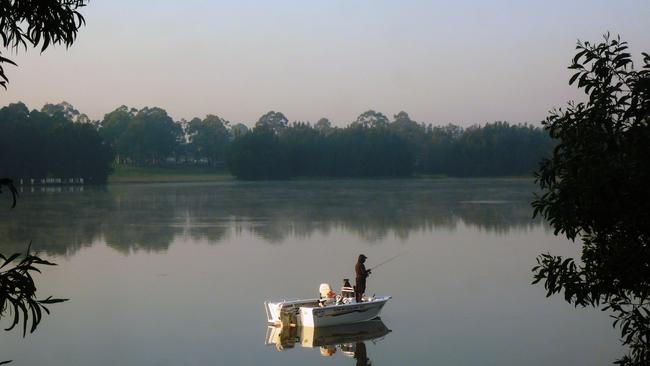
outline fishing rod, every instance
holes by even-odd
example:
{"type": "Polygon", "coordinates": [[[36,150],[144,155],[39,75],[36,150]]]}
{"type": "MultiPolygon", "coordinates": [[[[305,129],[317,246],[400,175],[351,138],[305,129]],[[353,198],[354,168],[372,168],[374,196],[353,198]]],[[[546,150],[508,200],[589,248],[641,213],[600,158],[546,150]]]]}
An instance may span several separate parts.
{"type": "Polygon", "coordinates": [[[396,255],[378,264],[370,268],[369,270],[373,270],[378,267],[383,265],[405,254],[405,252],[396,255]]]}

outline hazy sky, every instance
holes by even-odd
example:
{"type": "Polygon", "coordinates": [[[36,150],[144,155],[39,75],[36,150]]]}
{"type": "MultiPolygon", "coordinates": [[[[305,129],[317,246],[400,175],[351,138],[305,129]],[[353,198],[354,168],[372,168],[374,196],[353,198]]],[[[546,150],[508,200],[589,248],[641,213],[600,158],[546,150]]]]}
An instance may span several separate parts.
{"type": "Polygon", "coordinates": [[[563,106],[567,100],[580,98],[580,94],[567,85],[569,64],[577,38],[596,41],[608,30],[630,42],[633,55],[650,49],[650,0],[481,1],[351,0],[306,1],[254,0],[221,1],[209,0],[94,0],[82,11],[88,21],[75,44],[68,51],[61,47],[40,54],[36,50],[13,55],[20,68],[6,67],[10,80],[7,92],[0,90],[0,105],[20,100],[32,108],[40,108],[44,103],[65,100],[95,119],[123,104],[134,107],[162,106],[176,119],[216,114],[234,122],[250,124],[268,110],[280,110],[291,120],[315,120],[326,115],[337,125],[344,125],[369,108],[391,115],[405,109],[416,120],[435,124],[454,123],[465,125],[488,121],[539,122],[553,106],[563,106]]]}

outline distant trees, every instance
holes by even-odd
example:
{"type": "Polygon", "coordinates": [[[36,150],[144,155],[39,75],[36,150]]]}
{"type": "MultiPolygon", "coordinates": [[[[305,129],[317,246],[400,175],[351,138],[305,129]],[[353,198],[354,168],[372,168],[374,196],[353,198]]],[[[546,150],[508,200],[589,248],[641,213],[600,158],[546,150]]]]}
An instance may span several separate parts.
{"type": "Polygon", "coordinates": [[[280,112],[270,111],[259,118],[259,119],[255,125],[255,128],[260,128],[267,129],[271,131],[277,135],[281,133],[288,125],[288,119],[280,112]]]}
{"type": "Polygon", "coordinates": [[[452,125],[437,127],[414,121],[405,111],[397,113],[392,120],[381,113],[370,110],[363,113],[346,127],[334,127],[326,117],[314,124],[298,121],[290,124],[282,112],[271,111],[261,116],[252,130],[240,123],[234,124],[216,115],[208,115],[202,119],[174,121],[164,109],[156,107],[138,109],[121,106],[106,114],[101,121],[92,121],[67,102],[47,104],[39,111],[29,112],[24,104],[11,104],[0,112],[0,126],[6,128],[0,138],[0,154],[17,157],[0,161],[0,168],[17,178],[76,177],[92,177],[89,181],[104,182],[110,169],[108,160],[118,164],[149,166],[188,164],[228,170],[236,177],[243,179],[286,179],[292,177],[404,177],[416,174],[458,176],[530,175],[540,159],[549,155],[554,143],[540,128],[498,122],[464,128],[452,125]]]}
{"type": "Polygon", "coordinates": [[[117,153],[117,162],[121,163],[125,162],[126,157],[122,155],[123,151],[117,151],[118,140],[122,137],[132,120],[137,110],[127,108],[129,107],[123,105],[113,111],[105,115],[103,120],[100,123],[100,134],[106,141],[117,153]]]}
{"type": "Polygon", "coordinates": [[[407,112],[401,111],[394,116],[394,121],[389,126],[390,130],[396,134],[401,138],[408,142],[410,152],[414,160],[414,167],[416,171],[423,172],[427,170],[425,163],[427,147],[431,143],[430,138],[430,134],[425,125],[412,120],[407,112]]]}
{"type": "Polygon", "coordinates": [[[286,117],[279,112],[269,112],[260,119],[251,133],[233,141],[230,150],[228,166],[232,174],[241,179],[284,179],[297,176],[346,177],[408,176],[413,173],[413,165],[407,142],[381,124],[371,122],[353,124],[347,128],[333,129],[327,119],[321,119],[315,128],[306,122],[295,122],[290,126],[285,125],[286,117]],[[269,124],[269,120],[276,121],[269,124]]]}
{"type": "Polygon", "coordinates": [[[149,164],[154,165],[159,165],[168,157],[173,155],[179,148],[182,136],[182,128],[169,117],[166,111],[160,108],[149,108],[145,107],[134,114],[124,130],[118,138],[116,142],[116,151],[119,151],[121,156],[139,165],[149,164]]]}
{"type": "MultiPolygon", "coordinates": [[[[442,172],[448,175],[457,176],[484,176],[525,175],[530,174],[536,168],[537,162],[548,155],[552,149],[554,143],[543,130],[527,125],[513,125],[503,122],[487,123],[481,127],[474,126],[466,129],[454,139],[454,129],[437,131],[441,134],[452,133],[451,137],[446,135],[438,148],[437,153],[444,156],[442,172]]],[[[435,159],[435,155],[430,158],[435,159]]]]}
{"type": "Polygon", "coordinates": [[[603,310],[611,311],[622,334],[622,342],[630,352],[616,363],[622,365],[649,365],[650,359],[650,161],[650,55],[643,53],[643,70],[634,70],[626,42],[606,36],[604,42],[595,45],[587,42],[577,44],[577,53],[570,68],[576,71],[569,84],[574,83],[588,95],[587,103],[570,103],[566,109],[553,111],[543,125],[559,143],[550,157],[544,161],[536,175],[542,194],[533,203],[535,214],[543,216],[550,222],[556,234],[562,234],[572,241],[577,239],[582,242],[581,261],[542,253],[534,270],[534,283],[543,282],[549,296],[562,292],[565,299],[576,306],[605,306],[603,310]]]}
{"type": "Polygon", "coordinates": [[[272,129],[267,128],[267,126],[258,126],[250,132],[243,135],[235,140],[230,148],[228,160],[228,167],[231,173],[237,178],[247,180],[276,179],[286,179],[290,177],[287,152],[279,138],[272,129]]]}
{"type": "Polygon", "coordinates": [[[331,121],[327,118],[323,117],[318,120],[314,126],[315,129],[322,133],[327,134],[328,132],[332,130],[332,126],[331,121]]]}
{"type": "Polygon", "coordinates": [[[389,121],[388,117],[381,113],[373,110],[368,110],[357,117],[357,118],[353,123],[353,125],[359,125],[366,128],[377,127],[383,127],[388,125],[389,121]]]}
{"type": "MultiPolygon", "coordinates": [[[[99,122],[99,131],[101,135],[115,150],[117,164],[129,164],[141,166],[159,165],[164,164],[169,160],[175,163],[191,161],[195,164],[201,164],[204,160],[209,166],[214,166],[219,162],[225,162],[225,152],[233,134],[228,121],[215,115],[208,115],[202,120],[196,117],[188,122],[175,122],[164,109],[156,107],[151,108],[146,107],[139,110],[122,106],[105,115],[103,120],[99,122]]],[[[235,129],[238,136],[247,133],[247,128],[241,124],[237,124],[235,129]]]]}
{"type": "Polygon", "coordinates": [[[22,178],[27,179],[31,178],[38,179],[51,177],[62,178],[82,178],[88,183],[104,183],[111,170],[110,165],[113,159],[112,149],[101,137],[92,123],[75,123],[68,119],[64,113],[56,112],[49,114],[34,110],[30,112],[24,104],[18,103],[0,108],[0,132],[0,171],[16,180],[22,178]]]}
{"type": "Polygon", "coordinates": [[[233,138],[237,138],[240,137],[249,132],[249,128],[245,125],[241,123],[237,123],[233,125],[232,124],[230,131],[233,138]]]}
{"type": "Polygon", "coordinates": [[[188,123],[187,132],[187,138],[191,153],[197,157],[202,157],[206,158],[210,166],[215,166],[218,161],[225,161],[225,157],[226,149],[231,138],[231,132],[229,129],[229,121],[215,115],[208,115],[202,120],[195,118],[188,123]]]}
{"type": "Polygon", "coordinates": [[[307,122],[298,122],[288,125],[285,116],[278,112],[270,112],[263,116],[251,133],[237,137],[231,142],[228,166],[232,174],[241,179],[281,179],[298,176],[345,177],[405,177],[414,173],[459,176],[531,175],[539,160],[549,155],[554,143],[542,129],[526,125],[513,125],[503,122],[498,122],[464,129],[457,126],[434,127],[413,121],[406,112],[399,112],[392,122],[383,114],[371,110],[363,113],[346,128],[335,128],[325,117],[312,126],[307,122]]]}
{"type": "Polygon", "coordinates": [[[405,177],[414,174],[413,157],[407,141],[383,125],[374,125],[377,127],[366,127],[354,124],[347,128],[334,130],[326,139],[325,154],[322,163],[324,175],[336,177],[405,177]]]}
{"type": "Polygon", "coordinates": [[[63,101],[62,103],[56,104],[47,103],[42,107],[41,112],[46,114],[50,116],[60,115],[65,118],[73,122],[84,123],[89,123],[91,122],[89,118],[86,114],[81,113],[76,109],[70,103],[63,101]]]}

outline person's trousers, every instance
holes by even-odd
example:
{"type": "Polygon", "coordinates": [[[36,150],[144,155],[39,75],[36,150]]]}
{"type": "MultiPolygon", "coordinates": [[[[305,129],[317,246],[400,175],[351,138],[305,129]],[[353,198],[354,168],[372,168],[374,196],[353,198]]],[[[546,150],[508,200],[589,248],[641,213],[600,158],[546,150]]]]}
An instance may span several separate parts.
{"type": "Polygon", "coordinates": [[[366,283],[365,278],[362,279],[358,278],[356,280],[355,293],[357,302],[360,302],[363,294],[365,293],[366,285],[366,283]]]}

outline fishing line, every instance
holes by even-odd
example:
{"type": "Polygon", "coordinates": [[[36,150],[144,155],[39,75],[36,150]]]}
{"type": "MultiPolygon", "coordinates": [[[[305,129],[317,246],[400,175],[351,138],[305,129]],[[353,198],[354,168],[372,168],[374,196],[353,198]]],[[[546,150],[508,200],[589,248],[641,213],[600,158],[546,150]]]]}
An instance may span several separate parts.
{"type": "Polygon", "coordinates": [[[369,270],[372,270],[389,262],[407,253],[408,252],[404,252],[399,254],[398,254],[376,265],[370,268],[369,270]]]}

